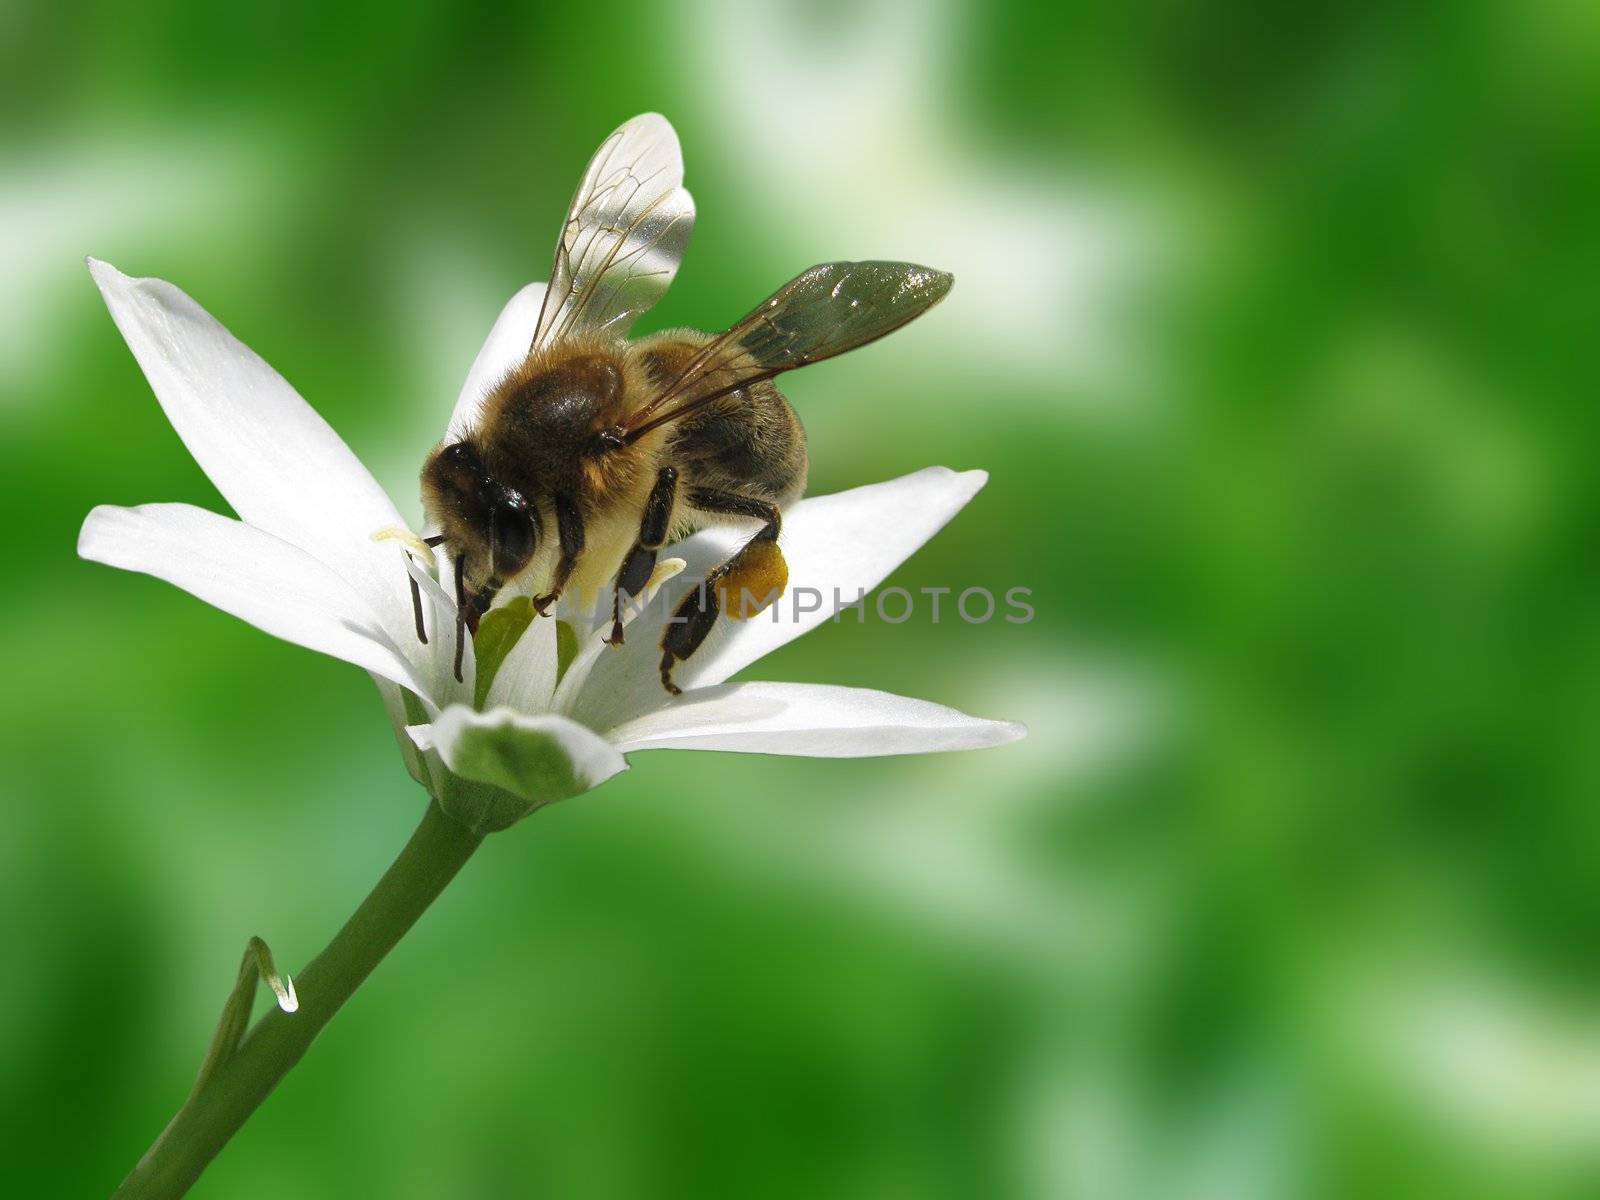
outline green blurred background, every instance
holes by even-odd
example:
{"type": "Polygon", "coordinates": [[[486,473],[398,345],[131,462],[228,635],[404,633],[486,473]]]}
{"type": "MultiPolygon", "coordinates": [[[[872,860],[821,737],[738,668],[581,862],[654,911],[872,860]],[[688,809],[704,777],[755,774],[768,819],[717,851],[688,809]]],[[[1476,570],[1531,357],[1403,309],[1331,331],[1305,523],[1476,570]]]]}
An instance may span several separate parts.
{"type": "Polygon", "coordinates": [[[700,221],[678,283],[641,328],[722,324],[812,261],[903,257],[953,269],[958,287],[936,314],[876,348],[792,378],[820,494],[941,463],[991,470],[988,490],[891,580],[905,587],[1032,587],[1035,622],[826,626],[746,674],[884,687],[1031,724],[1029,741],[983,754],[843,762],[642,753],[626,776],[493,840],[202,1180],[197,1197],[997,1197],[1578,1196],[1600,1184],[1599,648],[1593,351],[1600,270],[1600,9],[1556,0],[1431,5],[747,3],[559,7],[192,5],[0,5],[0,407],[9,552],[23,571],[0,596],[14,666],[2,695],[6,835],[0,839],[0,1098],[14,1195],[106,1194],[183,1099],[248,934],[262,934],[292,971],[320,948],[405,840],[423,805],[362,672],[277,642],[155,581],[75,561],[76,526],[95,502],[220,501],[168,427],[80,265],[85,253],[182,285],[287,376],[415,512],[414,475],[499,304],[546,267],[564,206],[587,154],[624,117],[656,108],[679,128],[700,221]]]}

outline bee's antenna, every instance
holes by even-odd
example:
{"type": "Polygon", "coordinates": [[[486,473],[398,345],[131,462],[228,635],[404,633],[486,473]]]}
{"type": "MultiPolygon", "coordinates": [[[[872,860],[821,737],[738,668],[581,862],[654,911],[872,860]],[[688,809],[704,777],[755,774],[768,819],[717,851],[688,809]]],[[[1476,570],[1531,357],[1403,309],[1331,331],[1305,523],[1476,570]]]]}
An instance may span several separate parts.
{"type": "Polygon", "coordinates": [[[454,674],[457,682],[464,682],[462,666],[463,662],[466,625],[464,585],[465,555],[459,555],[455,560],[455,587],[457,607],[457,638],[454,663],[454,674]]]}
{"type": "Polygon", "coordinates": [[[429,547],[436,547],[443,543],[446,539],[445,534],[437,534],[422,539],[429,547]]]}
{"type": "Polygon", "coordinates": [[[428,641],[425,629],[421,599],[420,590],[417,580],[408,571],[407,573],[414,613],[416,632],[419,642],[426,645],[428,641]]]}

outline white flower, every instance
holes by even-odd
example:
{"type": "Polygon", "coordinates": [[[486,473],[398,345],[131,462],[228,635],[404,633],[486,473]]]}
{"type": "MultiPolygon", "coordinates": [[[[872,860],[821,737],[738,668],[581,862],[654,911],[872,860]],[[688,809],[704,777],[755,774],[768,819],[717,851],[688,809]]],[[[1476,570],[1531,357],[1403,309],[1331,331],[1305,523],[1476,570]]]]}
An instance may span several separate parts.
{"type": "MultiPolygon", "coordinates": [[[[451,814],[482,833],[505,827],[543,804],[585,791],[625,768],[627,751],[674,748],[840,757],[981,748],[1018,739],[1022,726],[972,717],[936,704],[863,689],[817,685],[725,682],[733,673],[823,621],[881,580],[956,514],[985,482],[984,472],[930,468],[899,479],[800,502],[785,514],[782,542],[794,582],[819,591],[824,605],[809,613],[784,604],[749,622],[721,621],[698,653],[677,668],[683,695],[670,698],[660,686],[655,630],[608,648],[600,628],[579,627],[579,642],[563,672],[555,619],[533,619],[478,698],[474,649],[469,640],[457,680],[454,600],[437,582],[443,561],[421,570],[401,540],[375,540],[374,533],[405,524],[392,502],[349,448],[279,375],[178,288],[157,279],[132,279],[92,259],[89,265],[113,316],[179,436],[240,519],[177,503],[95,508],[85,521],[77,547],[83,557],[162,578],[272,634],[368,669],[384,696],[408,769],[451,814]],[[406,570],[423,590],[427,642],[418,639],[406,570]]],[[[470,370],[452,424],[527,352],[545,287],[533,283],[509,301],[470,370]]],[[[651,582],[662,594],[649,610],[657,618],[747,533],[708,529],[681,542],[651,582]]]]}

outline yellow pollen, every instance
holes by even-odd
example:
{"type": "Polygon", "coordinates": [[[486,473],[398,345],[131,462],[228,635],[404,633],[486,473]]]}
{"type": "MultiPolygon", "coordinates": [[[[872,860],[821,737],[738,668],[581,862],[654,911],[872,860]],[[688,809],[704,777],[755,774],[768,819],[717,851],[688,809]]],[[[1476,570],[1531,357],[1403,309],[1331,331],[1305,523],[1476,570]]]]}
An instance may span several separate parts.
{"type": "Polygon", "coordinates": [[[403,527],[387,527],[374,532],[371,536],[374,541],[394,540],[400,542],[426,564],[433,564],[435,560],[433,550],[420,536],[403,527]]]}
{"type": "Polygon", "coordinates": [[[735,620],[747,620],[764,611],[784,592],[788,577],[787,564],[775,541],[762,540],[748,544],[733,560],[726,575],[716,584],[721,612],[735,620]]]}

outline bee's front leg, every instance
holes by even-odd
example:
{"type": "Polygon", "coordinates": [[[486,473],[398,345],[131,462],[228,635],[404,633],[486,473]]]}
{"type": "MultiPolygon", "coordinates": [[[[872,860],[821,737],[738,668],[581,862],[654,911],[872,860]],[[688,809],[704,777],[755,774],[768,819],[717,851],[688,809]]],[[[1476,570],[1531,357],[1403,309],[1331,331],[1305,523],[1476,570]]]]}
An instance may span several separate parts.
{"type": "Polygon", "coordinates": [[[540,616],[547,615],[547,608],[558,599],[584,548],[585,538],[582,514],[573,500],[565,495],[557,494],[553,499],[557,521],[560,555],[549,593],[532,598],[533,607],[540,616]]]}
{"type": "Polygon", "coordinates": [[[675,664],[685,660],[699,648],[722,612],[741,621],[761,613],[782,594],[787,582],[787,566],[777,545],[782,520],[777,506],[767,501],[710,488],[694,488],[687,497],[690,506],[701,511],[762,519],[765,525],[728,560],[711,572],[700,586],[684,597],[663,634],[660,672],[663,685],[672,695],[681,694],[671,677],[675,664]]]}
{"type": "Polygon", "coordinates": [[[659,550],[666,540],[675,499],[678,474],[671,466],[661,469],[644,508],[638,540],[625,558],[616,578],[614,589],[612,630],[607,645],[622,646],[624,639],[621,608],[644,588],[654,568],[659,550]]]}

